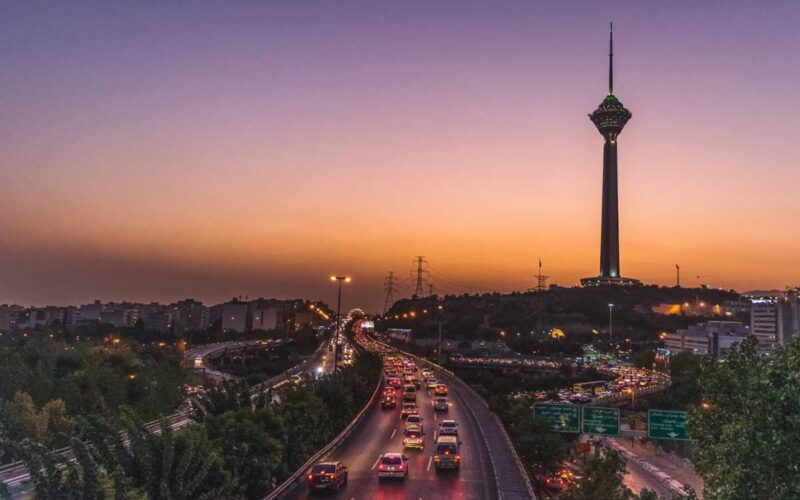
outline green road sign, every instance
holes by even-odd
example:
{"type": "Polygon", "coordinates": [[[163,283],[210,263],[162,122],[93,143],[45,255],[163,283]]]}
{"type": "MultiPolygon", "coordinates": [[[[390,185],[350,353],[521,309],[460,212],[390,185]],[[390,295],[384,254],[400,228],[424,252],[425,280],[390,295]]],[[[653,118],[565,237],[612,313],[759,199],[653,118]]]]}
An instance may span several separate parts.
{"type": "Polygon", "coordinates": [[[618,437],[620,434],[620,410],[617,408],[605,408],[601,407],[583,406],[582,433],[618,437]]]}
{"type": "Polygon", "coordinates": [[[690,440],[687,427],[687,412],[678,411],[656,410],[648,410],[648,438],[653,439],[682,440],[690,440]]]}
{"type": "Polygon", "coordinates": [[[580,407],[575,405],[561,404],[534,403],[534,417],[542,418],[548,421],[552,431],[570,433],[580,433],[580,407]]]}

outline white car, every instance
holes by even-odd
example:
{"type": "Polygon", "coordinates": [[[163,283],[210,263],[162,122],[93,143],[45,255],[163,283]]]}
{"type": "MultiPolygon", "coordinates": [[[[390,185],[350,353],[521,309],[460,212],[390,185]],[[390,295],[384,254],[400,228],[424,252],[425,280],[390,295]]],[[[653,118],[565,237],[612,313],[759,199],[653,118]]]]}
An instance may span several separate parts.
{"type": "Polygon", "coordinates": [[[379,480],[386,478],[398,478],[405,479],[408,474],[408,458],[401,453],[385,453],[379,459],[377,468],[379,480]]]}
{"type": "Polygon", "coordinates": [[[449,435],[458,436],[458,423],[454,420],[443,420],[439,426],[439,435],[449,435]]]}

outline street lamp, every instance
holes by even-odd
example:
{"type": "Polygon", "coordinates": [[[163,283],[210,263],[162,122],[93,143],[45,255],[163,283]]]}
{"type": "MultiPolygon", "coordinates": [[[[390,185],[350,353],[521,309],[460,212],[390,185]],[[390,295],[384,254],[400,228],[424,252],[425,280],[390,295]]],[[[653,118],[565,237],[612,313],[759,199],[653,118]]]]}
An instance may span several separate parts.
{"type": "Polygon", "coordinates": [[[613,310],[614,306],[613,302],[608,304],[609,312],[609,342],[613,344],[613,310]]]}
{"type": "Polygon", "coordinates": [[[341,323],[341,315],[340,317],[341,304],[342,282],[350,283],[351,278],[347,276],[341,276],[333,275],[329,277],[331,281],[338,281],[338,292],[336,326],[336,332],[334,338],[334,347],[333,354],[334,358],[333,371],[335,373],[337,369],[338,342],[340,333],[341,323]]]}
{"type": "Polygon", "coordinates": [[[441,366],[442,341],[442,315],[443,305],[439,303],[437,307],[438,313],[438,341],[437,360],[437,364],[441,366]]]}

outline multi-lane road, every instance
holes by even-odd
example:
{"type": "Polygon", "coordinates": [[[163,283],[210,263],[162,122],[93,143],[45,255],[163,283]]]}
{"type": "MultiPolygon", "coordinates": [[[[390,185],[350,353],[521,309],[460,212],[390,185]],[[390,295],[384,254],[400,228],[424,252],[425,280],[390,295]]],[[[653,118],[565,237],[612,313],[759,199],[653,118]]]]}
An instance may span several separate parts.
{"type": "MultiPolygon", "coordinates": [[[[373,499],[388,500],[392,499],[437,500],[463,499],[488,500],[497,498],[497,490],[488,451],[479,428],[466,405],[460,389],[437,373],[440,380],[448,386],[451,405],[448,412],[434,412],[432,405],[432,394],[421,388],[417,393],[417,405],[424,420],[425,438],[425,450],[404,450],[410,462],[408,477],[404,480],[378,480],[376,467],[381,453],[403,451],[402,444],[404,422],[400,417],[400,401],[396,409],[383,409],[377,404],[373,405],[359,428],[351,434],[346,443],[325,460],[342,461],[348,468],[348,484],[343,490],[331,498],[354,499],[373,499]],[[457,472],[449,471],[437,472],[433,462],[433,451],[439,423],[442,419],[453,419],[459,423],[459,438],[461,442],[461,469],[457,472]]],[[[309,496],[305,487],[296,489],[293,498],[305,498],[309,496]]]]}

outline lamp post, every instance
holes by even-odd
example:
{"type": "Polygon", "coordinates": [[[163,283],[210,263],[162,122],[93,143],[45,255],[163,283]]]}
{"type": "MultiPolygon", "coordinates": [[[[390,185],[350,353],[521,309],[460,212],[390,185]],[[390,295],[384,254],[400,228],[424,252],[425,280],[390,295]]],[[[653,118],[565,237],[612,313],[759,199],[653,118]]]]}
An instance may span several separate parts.
{"type": "Polygon", "coordinates": [[[613,302],[608,304],[609,312],[609,341],[612,345],[613,343],[613,310],[614,306],[613,302]]]}
{"type": "Polygon", "coordinates": [[[441,366],[442,337],[442,313],[443,305],[439,304],[437,307],[438,313],[438,341],[437,360],[437,364],[441,366]]]}
{"type": "Polygon", "coordinates": [[[333,353],[334,360],[333,361],[333,372],[335,373],[337,369],[338,346],[341,324],[340,312],[341,308],[342,282],[351,282],[351,278],[347,276],[330,275],[331,281],[338,281],[338,295],[337,304],[336,327],[336,332],[333,341],[334,348],[333,353]]]}

